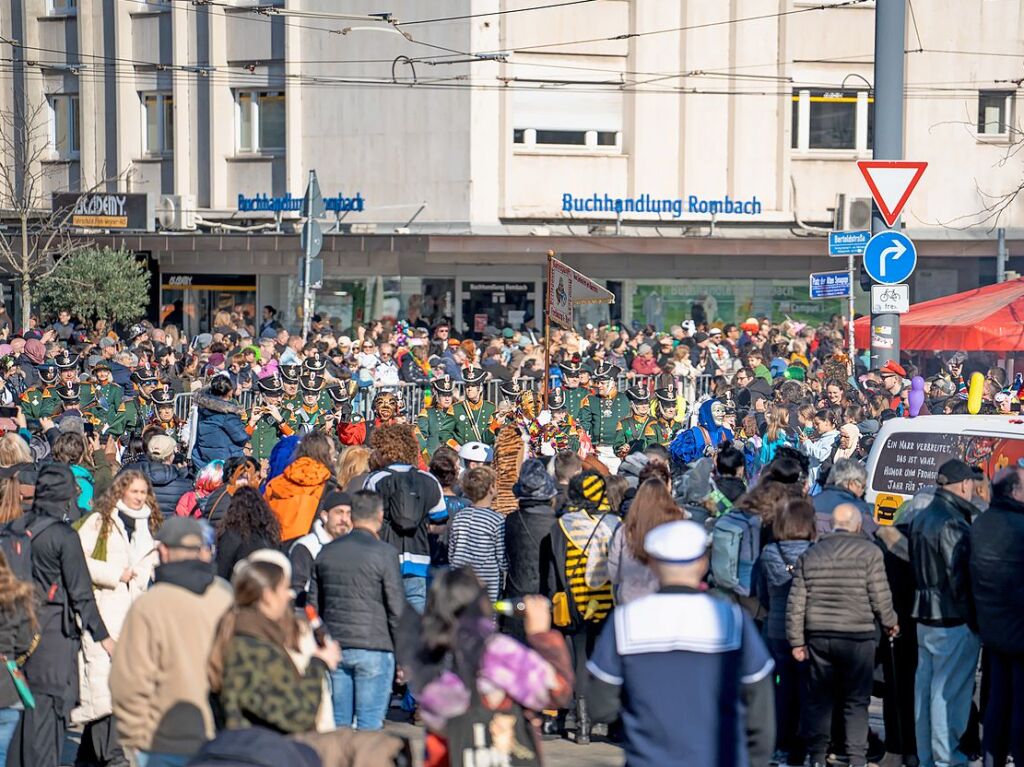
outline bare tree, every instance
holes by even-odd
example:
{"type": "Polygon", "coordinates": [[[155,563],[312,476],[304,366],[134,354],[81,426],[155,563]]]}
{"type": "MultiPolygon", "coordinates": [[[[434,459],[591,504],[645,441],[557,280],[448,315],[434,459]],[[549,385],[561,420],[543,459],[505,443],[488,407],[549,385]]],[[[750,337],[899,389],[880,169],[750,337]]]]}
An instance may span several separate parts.
{"type": "MultiPolygon", "coordinates": [[[[88,242],[74,236],[68,226],[73,209],[52,209],[51,200],[47,195],[51,170],[45,161],[50,157],[48,106],[43,100],[37,105],[0,111],[0,216],[18,221],[15,233],[0,228],[0,264],[18,277],[20,283],[22,327],[28,328],[32,309],[32,295],[35,284],[54,270],[60,259],[86,246],[88,242]]],[[[82,191],[92,191],[106,183],[106,178],[95,186],[82,191]]]]}

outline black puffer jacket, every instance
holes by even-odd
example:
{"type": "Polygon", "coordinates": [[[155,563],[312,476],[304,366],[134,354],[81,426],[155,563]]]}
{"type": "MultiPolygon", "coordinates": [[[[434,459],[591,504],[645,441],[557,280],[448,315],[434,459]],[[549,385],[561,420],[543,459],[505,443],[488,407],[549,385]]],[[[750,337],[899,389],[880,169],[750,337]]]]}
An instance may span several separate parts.
{"type": "Polygon", "coordinates": [[[520,501],[520,508],[505,519],[505,546],[508,568],[505,590],[506,596],[515,597],[531,594],[539,594],[541,590],[542,570],[541,561],[543,548],[550,554],[551,545],[549,534],[556,520],[555,513],[550,501],[520,501]]]}
{"type": "Polygon", "coordinates": [[[909,552],[916,588],[912,616],[925,625],[953,627],[965,624],[974,625],[974,613],[970,590],[970,519],[977,509],[970,503],[939,487],[931,503],[915,515],[909,529],[909,552]]]}
{"type": "Polygon", "coordinates": [[[173,465],[145,460],[126,466],[124,470],[136,470],[144,474],[150,481],[161,512],[165,518],[174,516],[177,504],[181,497],[193,489],[193,483],[186,475],[173,465]]]}
{"type": "Polygon", "coordinates": [[[988,510],[980,515],[970,529],[970,566],[971,588],[981,638],[986,647],[1007,654],[1024,655],[1024,505],[1010,497],[996,497],[988,510]]]}
{"type": "Polygon", "coordinates": [[[877,636],[876,619],[887,628],[897,625],[898,621],[893,608],[881,550],[877,545],[864,539],[860,534],[839,530],[821,539],[797,560],[787,605],[786,622],[787,639],[793,647],[805,646],[808,634],[843,635],[858,635],[863,638],[877,636]]]}
{"type": "Polygon", "coordinates": [[[357,529],[326,545],[315,561],[308,599],[325,622],[331,635],[344,648],[393,651],[399,618],[406,604],[397,550],[365,530],[357,529]]]}

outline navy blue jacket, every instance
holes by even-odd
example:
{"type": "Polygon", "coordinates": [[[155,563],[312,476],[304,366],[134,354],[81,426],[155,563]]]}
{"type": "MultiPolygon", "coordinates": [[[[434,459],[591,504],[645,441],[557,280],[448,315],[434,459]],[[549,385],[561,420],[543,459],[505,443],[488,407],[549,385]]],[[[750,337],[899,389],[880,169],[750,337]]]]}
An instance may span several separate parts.
{"type": "Polygon", "coordinates": [[[243,455],[243,447],[250,439],[241,419],[244,409],[233,401],[212,396],[208,389],[203,389],[195,395],[194,400],[198,410],[198,424],[192,459],[197,470],[216,459],[225,460],[243,455]]]}
{"type": "Polygon", "coordinates": [[[765,636],[769,639],[786,640],[786,607],[793,576],[791,571],[800,557],[812,543],[803,539],[792,541],[772,542],[763,549],[758,560],[754,581],[754,590],[761,604],[768,612],[765,624],[765,636]]]}
{"type": "Polygon", "coordinates": [[[822,491],[811,498],[815,510],[817,531],[819,537],[832,532],[832,512],[836,506],[847,502],[855,506],[862,512],[862,532],[865,537],[873,540],[879,526],[875,520],[871,506],[866,502],[845,488],[834,485],[826,485],[822,491]]]}
{"type": "Polygon", "coordinates": [[[165,518],[175,515],[176,506],[181,497],[193,489],[193,483],[183,471],[172,465],[146,460],[125,466],[121,471],[136,470],[145,475],[150,481],[161,512],[165,518]]]}

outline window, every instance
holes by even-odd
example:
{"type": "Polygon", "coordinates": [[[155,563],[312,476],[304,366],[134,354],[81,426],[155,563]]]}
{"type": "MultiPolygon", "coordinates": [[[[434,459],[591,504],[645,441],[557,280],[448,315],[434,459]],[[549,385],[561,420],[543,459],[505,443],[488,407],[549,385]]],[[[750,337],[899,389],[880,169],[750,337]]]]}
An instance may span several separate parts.
{"type": "Polygon", "coordinates": [[[818,150],[832,150],[864,152],[871,148],[872,135],[873,96],[863,90],[835,90],[809,89],[794,92],[792,96],[792,148],[799,151],[818,150]]]}
{"type": "Polygon", "coordinates": [[[535,143],[539,144],[562,145],[577,145],[581,146],[586,145],[586,131],[550,130],[537,130],[536,133],[535,143]]]}
{"type": "Polygon", "coordinates": [[[47,5],[50,13],[57,14],[71,14],[77,12],[77,0],[49,0],[47,5]]]}
{"type": "Polygon", "coordinates": [[[143,154],[155,156],[172,154],[174,145],[173,120],[173,97],[168,94],[143,94],[142,98],[144,131],[143,136],[143,154]]]}
{"type": "Polygon", "coordinates": [[[620,150],[623,106],[621,91],[599,90],[584,92],[563,91],[554,89],[523,89],[512,94],[513,144],[528,150],[541,148],[548,150],[616,152],[620,150]]]}
{"type": "Polygon", "coordinates": [[[1001,91],[980,91],[979,95],[978,110],[978,135],[995,136],[1005,136],[1009,135],[1012,119],[1013,93],[1001,91]]]}
{"type": "Polygon", "coordinates": [[[73,159],[78,157],[80,148],[79,101],[78,95],[52,95],[48,99],[50,114],[50,136],[51,148],[60,159],[73,159]]]}
{"type": "Polygon", "coordinates": [[[280,150],[285,149],[286,134],[285,99],[284,93],[268,91],[241,91],[236,93],[237,129],[237,147],[239,152],[256,152],[280,150]]]}

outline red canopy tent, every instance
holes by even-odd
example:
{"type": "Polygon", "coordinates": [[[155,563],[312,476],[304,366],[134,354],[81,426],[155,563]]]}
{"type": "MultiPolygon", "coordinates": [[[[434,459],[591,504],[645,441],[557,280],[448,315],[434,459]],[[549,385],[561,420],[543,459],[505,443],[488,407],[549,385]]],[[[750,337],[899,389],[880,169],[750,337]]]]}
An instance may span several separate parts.
{"type": "MultiPolygon", "coordinates": [[[[913,305],[908,313],[900,317],[900,347],[905,350],[929,351],[948,350],[1001,352],[1024,352],[1024,278],[1009,281],[939,298],[913,305]]],[[[864,348],[870,345],[869,323],[871,318],[863,317],[855,321],[857,347],[864,348]]]]}

